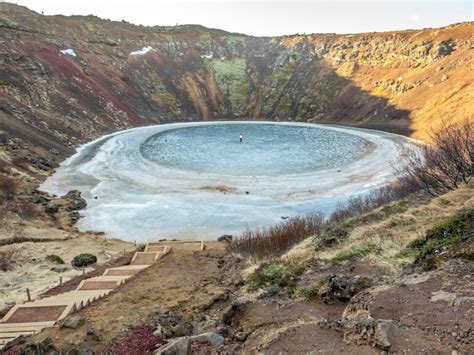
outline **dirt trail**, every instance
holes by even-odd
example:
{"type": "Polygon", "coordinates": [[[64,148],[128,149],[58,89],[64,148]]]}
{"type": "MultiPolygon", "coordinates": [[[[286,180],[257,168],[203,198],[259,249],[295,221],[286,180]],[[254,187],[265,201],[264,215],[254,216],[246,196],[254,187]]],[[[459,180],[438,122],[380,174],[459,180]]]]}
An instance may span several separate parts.
{"type": "Polygon", "coordinates": [[[42,339],[47,336],[51,337],[57,347],[63,350],[69,349],[73,346],[96,351],[100,351],[123,330],[131,326],[140,324],[155,315],[157,310],[164,307],[180,314],[186,319],[192,320],[194,314],[207,308],[217,300],[227,298],[228,286],[223,281],[224,276],[223,269],[231,269],[230,264],[226,266],[224,244],[215,242],[206,243],[207,249],[203,251],[199,251],[200,243],[174,243],[166,242],[173,247],[170,254],[122,286],[115,292],[100,302],[78,313],[88,320],[81,326],[75,329],[56,328],[48,329],[35,338],[42,339]],[[87,335],[91,328],[102,334],[100,341],[87,335]]]}

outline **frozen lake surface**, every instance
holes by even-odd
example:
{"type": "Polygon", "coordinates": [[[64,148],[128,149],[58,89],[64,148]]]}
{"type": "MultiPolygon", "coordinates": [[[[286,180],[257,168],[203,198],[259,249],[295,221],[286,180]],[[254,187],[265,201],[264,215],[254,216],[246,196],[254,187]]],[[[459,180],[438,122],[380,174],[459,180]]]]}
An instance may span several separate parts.
{"type": "Polygon", "coordinates": [[[394,179],[391,162],[398,161],[404,147],[410,144],[407,138],[383,132],[334,126],[293,123],[246,122],[207,122],[203,123],[182,123],[136,128],[106,136],[80,147],[77,153],[65,161],[41,186],[42,190],[61,196],[74,188],[80,190],[88,203],[78,224],[79,229],[102,231],[125,240],[141,242],[163,238],[192,239],[215,239],[222,234],[236,234],[247,228],[258,228],[278,223],[282,217],[320,212],[327,215],[354,195],[364,194],[394,179]]]}

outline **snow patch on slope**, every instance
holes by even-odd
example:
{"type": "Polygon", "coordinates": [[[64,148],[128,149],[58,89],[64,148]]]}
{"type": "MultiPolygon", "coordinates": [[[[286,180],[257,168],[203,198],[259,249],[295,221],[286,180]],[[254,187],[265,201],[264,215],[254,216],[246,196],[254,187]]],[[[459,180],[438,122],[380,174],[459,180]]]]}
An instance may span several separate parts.
{"type": "Polygon", "coordinates": [[[138,55],[142,56],[146,54],[151,51],[156,51],[155,49],[150,46],[145,46],[147,47],[143,47],[141,50],[130,52],[130,55],[134,56],[138,55]]]}
{"type": "Polygon", "coordinates": [[[60,50],[60,53],[66,55],[66,54],[75,57],[77,56],[74,50],[70,48],[68,49],[66,49],[60,50]]]}

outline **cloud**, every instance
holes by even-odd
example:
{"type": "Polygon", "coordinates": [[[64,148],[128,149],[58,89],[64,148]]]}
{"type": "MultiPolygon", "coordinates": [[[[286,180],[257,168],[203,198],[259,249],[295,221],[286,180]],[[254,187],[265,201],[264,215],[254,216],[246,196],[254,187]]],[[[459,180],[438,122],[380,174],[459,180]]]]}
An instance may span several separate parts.
{"type": "Polygon", "coordinates": [[[414,14],[410,16],[410,19],[414,22],[418,22],[420,20],[420,16],[416,14],[414,14]]]}

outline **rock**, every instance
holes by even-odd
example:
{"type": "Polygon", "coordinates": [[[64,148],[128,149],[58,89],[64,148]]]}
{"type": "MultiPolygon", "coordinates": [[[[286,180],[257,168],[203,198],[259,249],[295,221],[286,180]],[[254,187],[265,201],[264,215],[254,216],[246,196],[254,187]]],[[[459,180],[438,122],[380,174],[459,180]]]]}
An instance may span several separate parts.
{"type": "Polygon", "coordinates": [[[192,341],[208,341],[211,345],[215,347],[220,346],[225,343],[224,342],[224,337],[213,332],[208,332],[193,336],[189,338],[192,341]]]}
{"type": "Polygon", "coordinates": [[[243,304],[239,303],[232,303],[223,310],[221,318],[223,323],[228,324],[226,325],[231,325],[234,317],[241,312],[244,306],[243,304]]]}
{"type": "Polygon", "coordinates": [[[323,329],[333,329],[343,333],[343,340],[347,343],[352,343],[358,345],[367,345],[378,348],[385,351],[389,350],[391,346],[389,339],[389,329],[395,326],[391,320],[375,319],[369,316],[362,316],[349,319],[324,320],[318,324],[323,329]]]}
{"type": "Polygon", "coordinates": [[[216,332],[220,335],[224,336],[228,335],[229,331],[229,330],[228,326],[224,324],[221,324],[216,327],[216,332]]]}
{"type": "Polygon", "coordinates": [[[366,344],[386,351],[390,348],[391,344],[388,337],[388,331],[390,327],[394,326],[391,320],[379,320],[368,317],[359,317],[352,319],[343,321],[343,333],[344,331],[343,340],[349,343],[354,343],[358,345],[362,345],[366,344]]]}
{"type": "Polygon", "coordinates": [[[70,355],[94,355],[94,352],[91,350],[85,350],[74,348],[72,348],[65,354],[70,355]]]}
{"type": "Polygon", "coordinates": [[[230,243],[232,241],[233,237],[232,235],[223,235],[221,236],[216,240],[220,242],[225,242],[230,243]]]}
{"type": "Polygon", "coordinates": [[[163,338],[163,331],[161,325],[157,325],[156,329],[153,333],[154,336],[159,338],[163,338]]]}
{"type": "Polygon", "coordinates": [[[86,334],[91,339],[98,342],[102,341],[103,337],[102,333],[94,328],[93,329],[92,327],[88,329],[86,334]]]}
{"type": "Polygon", "coordinates": [[[353,276],[340,276],[334,275],[329,277],[329,286],[327,290],[322,294],[322,298],[327,301],[335,300],[342,301],[348,301],[356,294],[372,285],[372,281],[368,277],[353,276]]]}
{"type": "Polygon", "coordinates": [[[84,324],[85,320],[85,318],[79,315],[72,315],[74,316],[69,316],[64,319],[60,324],[60,328],[64,328],[75,329],[81,325],[84,324]]]}
{"type": "Polygon", "coordinates": [[[188,323],[182,322],[183,323],[178,323],[178,324],[172,327],[172,333],[174,337],[181,337],[186,336],[191,334],[192,330],[192,325],[188,323]]]}
{"type": "Polygon", "coordinates": [[[243,342],[246,340],[249,334],[250,333],[244,332],[237,332],[235,335],[235,337],[238,341],[243,342]]]}
{"type": "Polygon", "coordinates": [[[58,355],[60,354],[59,350],[55,347],[54,343],[51,338],[47,337],[41,341],[37,343],[33,343],[27,344],[23,348],[21,353],[27,355],[39,354],[50,355],[58,355]]]}
{"type": "Polygon", "coordinates": [[[64,196],[62,197],[67,200],[68,200],[68,205],[66,209],[69,211],[81,210],[87,206],[87,204],[85,199],[81,197],[81,192],[77,190],[71,190],[64,196]]]}
{"type": "Polygon", "coordinates": [[[172,340],[167,344],[160,348],[154,353],[157,355],[186,355],[190,353],[190,339],[187,337],[183,337],[181,338],[177,338],[172,340]]]}

